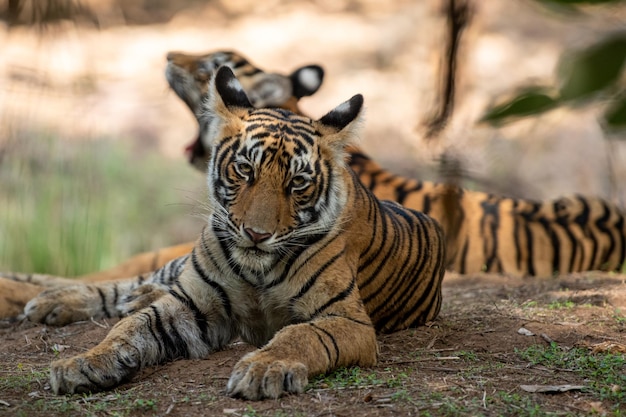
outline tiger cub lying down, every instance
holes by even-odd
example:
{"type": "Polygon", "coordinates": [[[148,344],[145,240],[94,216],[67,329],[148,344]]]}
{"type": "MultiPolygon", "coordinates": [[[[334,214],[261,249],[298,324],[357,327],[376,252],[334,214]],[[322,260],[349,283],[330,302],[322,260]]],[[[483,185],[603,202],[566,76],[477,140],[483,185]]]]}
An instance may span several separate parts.
{"type": "Polygon", "coordinates": [[[228,395],[250,399],[276,398],[285,393],[303,392],[309,377],[348,365],[372,366],[377,360],[376,332],[389,332],[420,325],[435,318],[441,307],[441,282],[444,271],[444,247],[441,229],[433,219],[392,202],[377,201],[346,165],[344,149],[353,136],[364,99],[358,94],[316,121],[281,109],[254,109],[230,68],[221,67],[211,82],[212,97],[206,108],[212,115],[210,157],[207,174],[209,211],[207,223],[191,254],[169,266],[178,275],[160,286],[160,295],[150,305],[119,321],[101,343],[86,353],[54,362],[51,367],[51,386],[55,394],[94,391],[110,388],[134,375],[140,368],[180,358],[202,358],[238,337],[260,348],[243,357],[235,366],[227,385],[228,395]]]}

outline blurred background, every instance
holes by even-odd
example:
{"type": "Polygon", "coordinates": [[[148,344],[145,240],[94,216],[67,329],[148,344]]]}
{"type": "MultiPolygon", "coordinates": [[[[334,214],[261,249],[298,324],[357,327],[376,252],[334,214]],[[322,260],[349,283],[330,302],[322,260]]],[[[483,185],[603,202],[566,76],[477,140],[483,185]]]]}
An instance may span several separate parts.
{"type": "Polygon", "coordinates": [[[50,273],[71,276],[109,267],[138,252],[193,240],[202,224],[203,177],[187,163],[182,150],[196,135],[196,122],[184,104],[169,90],[163,74],[167,51],[202,53],[222,48],[239,51],[264,70],[287,73],[301,65],[315,63],[325,67],[326,77],[320,92],[301,101],[302,110],[316,118],[356,93],[364,94],[367,108],[360,146],[386,168],[402,175],[431,180],[440,179],[442,157],[456,162],[458,178],[464,187],[524,198],[547,199],[574,193],[601,196],[624,207],[626,198],[625,91],[626,5],[623,1],[456,0],[363,0],[199,0],[175,1],[143,0],[1,0],[0,5],[0,270],[50,273]],[[429,121],[445,101],[446,71],[449,54],[449,6],[466,6],[465,29],[458,31],[453,104],[443,126],[433,134],[429,121]]]}

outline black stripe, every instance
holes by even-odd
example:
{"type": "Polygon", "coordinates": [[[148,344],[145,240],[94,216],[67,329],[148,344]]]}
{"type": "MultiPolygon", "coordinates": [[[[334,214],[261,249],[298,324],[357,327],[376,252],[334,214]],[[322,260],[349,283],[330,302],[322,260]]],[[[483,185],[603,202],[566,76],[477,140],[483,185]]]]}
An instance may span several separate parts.
{"type": "Polygon", "coordinates": [[[290,299],[290,305],[293,305],[295,301],[303,297],[313,286],[321,274],[329,267],[339,258],[344,255],[344,250],[343,250],[336,254],[328,260],[316,271],[310,277],[300,290],[299,293],[290,299]]]}
{"type": "Polygon", "coordinates": [[[467,235],[464,241],[461,252],[461,254],[459,262],[459,273],[464,275],[467,268],[467,256],[469,249],[469,238],[467,235]]]}
{"type": "Polygon", "coordinates": [[[146,326],[157,345],[159,353],[159,357],[162,357],[164,348],[161,340],[154,331],[153,327],[152,318],[152,317],[148,312],[144,311],[139,313],[137,313],[143,316],[147,319],[147,326],[146,326]]]}
{"type": "MultiPolygon", "coordinates": [[[[338,365],[339,361],[340,351],[335,338],[331,333],[313,323],[310,323],[311,326],[316,329],[324,333],[331,341],[333,345],[333,347],[335,351],[335,359],[334,364],[330,367],[335,369],[338,365]]],[[[329,354],[329,358],[330,360],[330,356],[329,354]]],[[[324,346],[326,346],[325,343],[324,346]]]]}
{"type": "Polygon", "coordinates": [[[585,265],[585,257],[581,256],[578,269],[580,271],[593,269],[598,251],[598,246],[599,244],[593,231],[590,227],[590,208],[586,198],[579,196],[575,196],[582,206],[582,211],[579,215],[575,217],[574,221],[580,228],[584,236],[591,241],[591,250],[588,256],[589,260],[585,265]]]}
{"type": "Polygon", "coordinates": [[[117,306],[118,301],[119,297],[119,293],[118,288],[119,284],[118,283],[114,283],[116,284],[113,284],[113,303],[112,303],[115,309],[117,306]]]}
{"type": "Polygon", "coordinates": [[[195,303],[178,283],[174,283],[176,291],[173,288],[168,292],[180,302],[186,306],[193,312],[196,325],[199,330],[200,329],[202,342],[207,346],[211,346],[211,341],[208,335],[208,325],[206,320],[206,316],[200,310],[195,303]]]}
{"type": "Polygon", "coordinates": [[[312,319],[319,315],[323,311],[327,308],[336,303],[345,300],[353,291],[356,285],[356,280],[353,278],[350,283],[349,286],[334,297],[329,300],[323,305],[318,308],[312,313],[311,318],[312,319]]]}
{"type": "MultiPolygon", "coordinates": [[[[392,224],[395,220],[395,217],[389,213],[391,203],[383,201],[378,204],[382,233],[380,245],[372,246],[377,233],[375,233],[370,241],[370,246],[368,250],[373,249],[374,253],[366,262],[369,261],[368,264],[375,263],[376,265],[374,271],[370,273],[367,279],[363,280],[361,278],[359,285],[360,290],[363,290],[373,283],[379,275],[381,270],[386,266],[385,260],[390,259],[393,254],[397,251],[399,245],[400,233],[399,229],[394,231],[398,232],[394,234],[393,224],[391,228],[391,233],[387,233],[388,227],[387,222],[391,220],[392,224]],[[388,244],[388,234],[392,240],[391,244],[388,244]],[[380,252],[383,249],[387,250],[384,254],[380,252]]],[[[365,263],[359,265],[359,274],[363,274],[365,263]]],[[[375,205],[375,200],[371,200],[373,201],[375,205]]]]}
{"type": "Polygon", "coordinates": [[[94,287],[91,287],[96,289],[100,297],[101,301],[101,309],[104,314],[107,318],[111,318],[111,315],[107,309],[106,304],[107,304],[106,299],[104,292],[101,288],[93,286],[94,287]]]}
{"type": "Polygon", "coordinates": [[[513,240],[515,251],[516,268],[521,271],[521,246],[519,229],[521,228],[520,224],[518,212],[518,201],[513,199],[511,213],[513,217],[513,240]]]}
{"type": "MultiPolygon", "coordinates": [[[[603,264],[609,260],[615,249],[616,244],[615,239],[608,226],[607,227],[607,222],[611,216],[611,211],[606,202],[602,201],[601,200],[601,204],[604,210],[602,216],[595,221],[595,226],[601,233],[605,234],[608,239],[608,248],[604,250],[604,254],[601,254],[600,261],[598,266],[602,267],[603,264]]],[[[619,230],[617,232],[621,234],[619,230]]]]}
{"type": "MultiPolygon", "coordinates": [[[[317,336],[318,340],[323,347],[326,353],[327,359],[328,357],[328,362],[331,363],[332,361],[331,353],[328,347],[324,341],[323,341],[322,337],[319,333],[314,331],[314,334],[317,336]]],[[[315,329],[320,329],[312,323],[308,324],[315,329]]]]}
{"type": "MultiPolygon", "coordinates": [[[[420,181],[408,180],[404,180],[401,184],[395,187],[394,191],[395,199],[398,203],[403,204],[406,200],[408,196],[416,192],[421,191],[423,187],[423,183],[420,181]]],[[[396,176],[392,176],[395,178],[400,178],[396,176]]]]}
{"type": "MultiPolygon", "coordinates": [[[[388,232],[387,231],[387,224],[380,213],[381,209],[380,204],[377,204],[373,198],[369,198],[370,207],[373,212],[373,228],[374,232],[370,238],[367,249],[361,256],[358,269],[358,275],[362,274],[364,270],[374,263],[378,258],[380,245],[373,245],[376,241],[377,236],[380,236],[380,242],[384,245],[387,239],[388,232]],[[380,230],[379,232],[377,226],[380,221],[380,230]],[[371,252],[371,255],[367,254],[371,252]]],[[[362,289],[367,285],[367,282],[360,281],[359,287],[362,289]]]]}
{"type": "Polygon", "coordinates": [[[156,306],[152,305],[149,307],[153,312],[153,316],[155,320],[154,325],[158,334],[160,335],[160,339],[164,347],[165,357],[160,359],[174,359],[180,357],[183,353],[180,349],[180,340],[178,339],[180,336],[173,326],[171,328],[173,333],[174,339],[166,329],[163,322],[161,315],[156,306]]]}
{"type": "Polygon", "coordinates": [[[231,316],[232,312],[231,304],[228,296],[225,290],[216,282],[210,279],[199,263],[197,258],[196,249],[192,250],[192,262],[194,269],[201,279],[215,290],[221,302],[227,316],[231,316]]]}
{"type": "Polygon", "coordinates": [[[180,334],[177,329],[174,316],[170,316],[169,320],[170,332],[175,348],[175,352],[172,358],[189,358],[189,349],[188,345],[186,341],[180,334]]]}
{"type": "Polygon", "coordinates": [[[626,230],[624,230],[624,226],[625,222],[624,217],[621,213],[617,213],[619,219],[615,225],[618,232],[619,237],[620,241],[621,251],[619,258],[619,263],[616,268],[622,268],[626,258],[626,230]]]}
{"type": "Polygon", "coordinates": [[[498,246],[498,236],[497,232],[500,226],[499,212],[500,208],[500,200],[498,199],[494,201],[485,201],[481,202],[481,207],[483,211],[480,228],[483,240],[483,248],[485,272],[500,272],[496,266],[496,270],[492,270],[492,265],[500,263],[497,257],[496,250],[498,246]],[[491,242],[489,242],[489,238],[491,238],[491,242]]]}

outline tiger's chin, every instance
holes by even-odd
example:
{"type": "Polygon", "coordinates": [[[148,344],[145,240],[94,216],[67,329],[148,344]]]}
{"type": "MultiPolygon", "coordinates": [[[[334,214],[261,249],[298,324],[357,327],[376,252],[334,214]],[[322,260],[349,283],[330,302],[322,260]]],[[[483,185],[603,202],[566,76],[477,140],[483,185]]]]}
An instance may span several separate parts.
{"type": "Polygon", "coordinates": [[[237,247],[233,252],[233,258],[239,265],[255,270],[268,270],[272,268],[275,263],[277,254],[259,248],[255,246],[250,247],[237,247]]]}

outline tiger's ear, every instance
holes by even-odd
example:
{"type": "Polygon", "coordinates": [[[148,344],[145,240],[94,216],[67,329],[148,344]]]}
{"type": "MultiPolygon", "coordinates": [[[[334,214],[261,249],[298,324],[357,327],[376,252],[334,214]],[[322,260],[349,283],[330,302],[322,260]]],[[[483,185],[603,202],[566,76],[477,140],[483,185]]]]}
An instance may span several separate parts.
{"type": "Polygon", "coordinates": [[[323,125],[335,129],[337,132],[342,130],[356,119],[362,109],[364,100],[362,94],[357,94],[347,101],[344,102],[329,112],[318,121],[323,124],[323,125]]]}
{"type": "Polygon", "coordinates": [[[322,84],[324,76],[324,71],[322,67],[318,65],[307,65],[297,69],[289,76],[292,86],[292,95],[299,99],[303,97],[311,95],[318,91],[322,84]]]}
{"type": "Polygon", "coordinates": [[[320,130],[323,135],[322,140],[337,149],[341,149],[349,143],[356,132],[355,125],[357,125],[360,118],[359,116],[362,112],[363,104],[364,100],[362,94],[358,94],[341,104],[329,112],[316,122],[321,125],[320,130]]]}
{"type": "Polygon", "coordinates": [[[202,122],[205,126],[202,130],[202,137],[203,145],[207,148],[224,137],[232,135],[242,128],[243,124],[242,117],[252,106],[243,88],[229,67],[225,66],[221,66],[217,71],[215,75],[210,82],[208,99],[204,104],[205,113],[202,117],[202,122]]]}
{"type": "Polygon", "coordinates": [[[227,66],[222,66],[218,69],[214,79],[215,90],[222,102],[228,109],[237,108],[253,108],[241,84],[235,76],[231,68],[227,66]]]}

